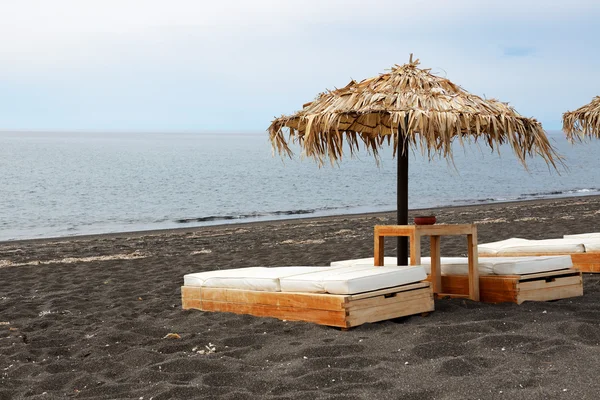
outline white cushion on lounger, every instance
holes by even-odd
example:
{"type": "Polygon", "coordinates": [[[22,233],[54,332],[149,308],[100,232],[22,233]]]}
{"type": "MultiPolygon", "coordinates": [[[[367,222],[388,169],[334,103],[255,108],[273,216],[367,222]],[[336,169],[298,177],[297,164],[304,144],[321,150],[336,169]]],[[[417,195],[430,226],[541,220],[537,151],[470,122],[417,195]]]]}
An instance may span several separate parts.
{"type": "MultiPolygon", "coordinates": [[[[535,256],[513,257],[478,257],[478,270],[480,275],[517,275],[544,272],[572,268],[572,261],[570,255],[563,255],[561,256],[535,256]]],[[[468,259],[465,257],[441,257],[441,270],[443,275],[468,275],[468,259]]],[[[423,257],[421,261],[424,266],[430,266],[430,257],[423,257]]]]}
{"type": "Polygon", "coordinates": [[[512,238],[506,240],[478,245],[478,251],[479,255],[498,255],[507,254],[530,253],[552,253],[556,254],[579,253],[585,252],[585,248],[581,240],[575,239],[566,239],[562,238],[558,239],[531,240],[516,238],[512,238]]]}
{"type": "Polygon", "coordinates": [[[184,285],[188,286],[222,288],[233,288],[237,289],[275,292],[280,291],[280,279],[283,277],[333,269],[330,267],[275,267],[271,268],[263,267],[250,267],[243,268],[213,271],[189,274],[184,276],[184,285]]]}
{"type": "Polygon", "coordinates": [[[281,278],[280,283],[282,292],[297,292],[343,294],[353,294],[371,291],[418,282],[426,279],[426,273],[422,266],[402,267],[374,267],[370,265],[363,266],[350,266],[327,271],[323,271],[281,278]]]}
{"type": "MultiPolygon", "coordinates": [[[[468,257],[441,257],[441,271],[443,275],[468,275],[468,257]]],[[[479,260],[479,266],[478,270],[480,275],[493,275],[494,273],[492,264],[486,263],[482,263],[480,258],[479,260]]],[[[425,268],[429,275],[430,271],[431,261],[430,257],[421,257],[421,263],[425,268]]]]}
{"type": "Polygon", "coordinates": [[[577,239],[584,238],[595,238],[600,239],[600,232],[595,232],[593,233],[588,233],[578,234],[566,235],[562,236],[565,238],[572,239],[579,238],[577,239]]]}
{"type": "MultiPolygon", "coordinates": [[[[369,265],[374,266],[374,257],[369,258],[353,259],[346,260],[336,261],[330,263],[331,266],[340,266],[369,265]]],[[[384,257],[384,266],[397,266],[397,257],[384,257]]]]}
{"type": "MultiPolygon", "coordinates": [[[[517,275],[537,273],[571,268],[573,265],[570,255],[563,255],[561,256],[547,256],[525,257],[497,257],[483,258],[483,263],[492,263],[494,274],[499,275],[517,275]]],[[[479,258],[479,263],[482,263],[482,258],[479,258]]]]}
{"type": "Polygon", "coordinates": [[[586,253],[587,252],[600,252],[600,238],[583,238],[579,239],[581,240],[585,248],[586,253]]]}

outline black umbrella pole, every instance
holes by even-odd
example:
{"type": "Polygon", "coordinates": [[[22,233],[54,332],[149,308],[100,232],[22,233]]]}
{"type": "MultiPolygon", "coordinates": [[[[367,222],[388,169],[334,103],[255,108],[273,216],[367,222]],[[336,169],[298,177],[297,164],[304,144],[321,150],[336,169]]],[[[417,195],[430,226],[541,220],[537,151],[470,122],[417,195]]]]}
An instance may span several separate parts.
{"type": "MultiPolygon", "coordinates": [[[[408,225],[408,144],[405,138],[397,152],[398,163],[397,178],[397,225],[408,225]]],[[[408,249],[408,237],[397,237],[397,265],[408,265],[408,258],[409,254],[408,249]]]]}

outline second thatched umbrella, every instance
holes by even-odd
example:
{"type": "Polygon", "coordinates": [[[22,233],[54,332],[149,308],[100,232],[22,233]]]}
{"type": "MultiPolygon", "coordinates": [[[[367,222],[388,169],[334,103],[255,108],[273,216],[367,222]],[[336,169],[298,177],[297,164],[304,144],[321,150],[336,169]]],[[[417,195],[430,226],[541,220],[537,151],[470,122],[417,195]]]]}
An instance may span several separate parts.
{"type": "MultiPolygon", "coordinates": [[[[398,159],[398,171],[397,216],[399,225],[408,225],[408,150],[420,146],[422,153],[427,153],[430,159],[437,155],[452,158],[452,140],[482,141],[494,150],[506,142],[510,145],[521,163],[526,167],[526,157],[537,154],[543,158],[547,164],[555,168],[560,158],[548,141],[540,123],[535,120],[521,116],[511,107],[496,100],[486,100],[467,92],[447,79],[430,74],[430,70],[418,68],[419,60],[412,61],[412,54],[409,63],[401,66],[397,65],[389,72],[360,82],[351,81],[346,87],[323,93],[297,113],[275,119],[269,127],[270,139],[274,148],[281,154],[291,156],[288,140],[297,139],[303,149],[303,153],[316,159],[321,165],[326,157],[333,163],[342,158],[345,139],[352,154],[359,149],[360,142],[379,160],[378,149],[386,142],[393,145],[393,153],[398,159]],[[285,127],[289,132],[289,139],[285,137],[285,127]]],[[[408,265],[408,238],[398,238],[398,265],[408,265]]]]}
{"type": "Polygon", "coordinates": [[[563,130],[566,134],[568,139],[572,141],[575,139],[582,139],[586,137],[593,137],[600,138],[600,96],[596,96],[591,102],[573,111],[564,113],[563,116],[563,130]]]}

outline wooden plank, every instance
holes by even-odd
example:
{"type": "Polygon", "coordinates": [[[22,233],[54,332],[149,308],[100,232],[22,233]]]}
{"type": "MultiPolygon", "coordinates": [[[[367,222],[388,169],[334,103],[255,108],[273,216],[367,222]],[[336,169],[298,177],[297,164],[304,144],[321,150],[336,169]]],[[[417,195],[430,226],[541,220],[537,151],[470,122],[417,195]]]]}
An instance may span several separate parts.
{"type": "Polygon", "coordinates": [[[472,224],[461,224],[457,225],[376,225],[374,228],[375,234],[379,236],[410,236],[416,232],[420,235],[461,235],[472,234],[476,225],[472,224]]]}
{"type": "Polygon", "coordinates": [[[374,307],[367,309],[357,310],[350,313],[347,319],[349,326],[357,326],[364,323],[375,322],[390,319],[432,311],[434,310],[434,303],[433,296],[430,295],[428,298],[418,299],[406,302],[400,307],[395,305],[391,306],[374,307]]]}
{"type": "Polygon", "coordinates": [[[410,236],[414,233],[415,227],[414,225],[375,225],[374,230],[376,236],[410,236]]]}
{"type": "Polygon", "coordinates": [[[182,308],[185,310],[192,309],[203,310],[202,305],[202,301],[198,299],[183,298],[182,301],[182,308]]]}
{"type": "Polygon", "coordinates": [[[544,301],[561,299],[580,296],[583,296],[583,284],[579,284],[564,286],[552,287],[543,289],[525,290],[518,293],[517,303],[520,304],[526,301],[544,301]]]}
{"type": "Polygon", "coordinates": [[[343,310],[347,301],[346,296],[342,295],[338,295],[311,293],[279,292],[271,292],[218,288],[203,288],[201,297],[203,301],[217,301],[235,303],[258,304],[289,307],[296,307],[309,309],[332,310],[343,310]]]}
{"type": "Polygon", "coordinates": [[[563,275],[577,275],[579,271],[575,271],[571,269],[563,269],[561,270],[549,271],[537,273],[517,275],[518,276],[519,276],[521,281],[532,279],[549,277],[563,275]]]}
{"type": "Polygon", "coordinates": [[[416,227],[418,234],[423,235],[463,235],[472,234],[476,226],[472,224],[462,224],[460,225],[420,225],[416,227]]]}
{"type": "Polygon", "coordinates": [[[201,299],[201,287],[187,286],[182,286],[181,289],[182,297],[188,298],[191,299],[201,299]]]}
{"type": "Polygon", "coordinates": [[[332,326],[344,327],[348,327],[346,320],[346,310],[342,311],[320,310],[304,308],[276,306],[272,305],[235,303],[212,301],[202,301],[203,311],[231,312],[238,314],[247,314],[259,317],[269,317],[293,321],[303,321],[332,326]]]}
{"type": "MultiPolygon", "coordinates": [[[[480,276],[479,280],[480,286],[480,301],[496,303],[497,302],[515,302],[517,297],[517,290],[518,276],[514,277],[498,277],[480,276]]],[[[467,275],[442,275],[442,294],[451,297],[461,297],[469,295],[469,279],[467,275]]]]}
{"type": "Polygon", "coordinates": [[[401,303],[414,300],[427,298],[432,296],[432,292],[428,287],[420,289],[378,296],[349,302],[346,308],[350,311],[385,305],[391,305],[397,303],[401,303]]]}
{"type": "Polygon", "coordinates": [[[374,239],[374,266],[383,266],[384,264],[384,239],[386,239],[382,236],[378,235],[377,230],[375,230],[374,239]]]}
{"type": "Polygon", "coordinates": [[[430,258],[431,262],[430,266],[431,270],[431,278],[433,293],[440,293],[442,290],[441,272],[440,251],[440,237],[436,235],[430,236],[430,248],[431,256],[430,258]]]}
{"type": "Polygon", "coordinates": [[[574,268],[575,268],[582,272],[587,273],[600,273],[600,263],[596,264],[574,264],[574,268]]]}
{"type": "Polygon", "coordinates": [[[478,264],[477,236],[477,231],[474,225],[472,234],[467,235],[468,262],[469,272],[469,298],[474,301],[480,301],[479,273],[478,264]]]}
{"type": "Polygon", "coordinates": [[[518,284],[519,291],[533,290],[538,289],[544,289],[551,288],[559,286],[564,286],[582,284],[582,278],[580,274],[575,276],[557,277],[551,277],[551,282],[544,279],[540,279],[531,281],[522,282],[518,284]]]}
{"type": "Polygon", "coordinates": [[[470,295],[468,294],[464,294],[446,293],[442,293],[444,292],[435,294],[435,298],[437,299],[452,298],[459,298],[470,299],[470,295]]]}
{"type": "Polygon", "coordinates": [[[389,288],[380,290],[362,293],[351,295],[347,295],[347,300],[348,302],[361,299],[368,298],[381,295],[398,292],[406,291],[427,287],[431,285],[427,282],[423,281],[417,283],[399,286],[389,288]]]}
{"type": "Polygon", "coordinates": [[[583,272],[590,273],[600,273],[600,252],[589,252],[585,253],[575,253],[571,254],[573,264],[573,268],[575,268],[583,272]]]}
{"type": "Polygon", "coordinates": [[[409,236],[410,244],[410,265],[421,265],[421,237],[413,233],[409,236]]]}

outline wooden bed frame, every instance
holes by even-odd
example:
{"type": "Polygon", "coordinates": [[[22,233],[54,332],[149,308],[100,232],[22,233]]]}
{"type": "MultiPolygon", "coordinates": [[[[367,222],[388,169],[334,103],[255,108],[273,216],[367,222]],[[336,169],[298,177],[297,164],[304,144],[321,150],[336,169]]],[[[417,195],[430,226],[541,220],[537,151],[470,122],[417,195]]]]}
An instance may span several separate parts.
{"type": "Polygon", "coordinates": [[[513,257],[536,256],[551,256],[570,255],[573,263],[573,268],[585,273],[600,273],[600,252],[569,253],[562,254],[552,253],[530,252],[532,253],[511,253],[492,255],[491,254],[479,255],[480,258],[493,257],[513,257]]]}
{"type": "MultiPolygon", "coordinates": [[[[572,269],[559,270],[533,274],[513,275],[480,275],[479,279],[480,295],[480,301],[491,303],[511,302],[520,304],[526,301],[546,301],[581,296],[583,295],[583,289],[582,272],[572,269]]],[[[460,296],[468,293],[468,277],[464,275],[442,275],[442,282],[443,292],[450,296],[455,295],[460,296]]]]}
{"type": "Polygon", "coordinates": [[[434,310],[434,303],[432,290],[428,281],[352,295],[342,295],[282,292],[269,292],[233,289],[182,286],[182,305],[184,310],[193,309],[208,311],[228,312],[295,321],[303,321],[343,328],[351,328],[365,323],[374,322],[411,315],[427,313],[434,310]]]}

